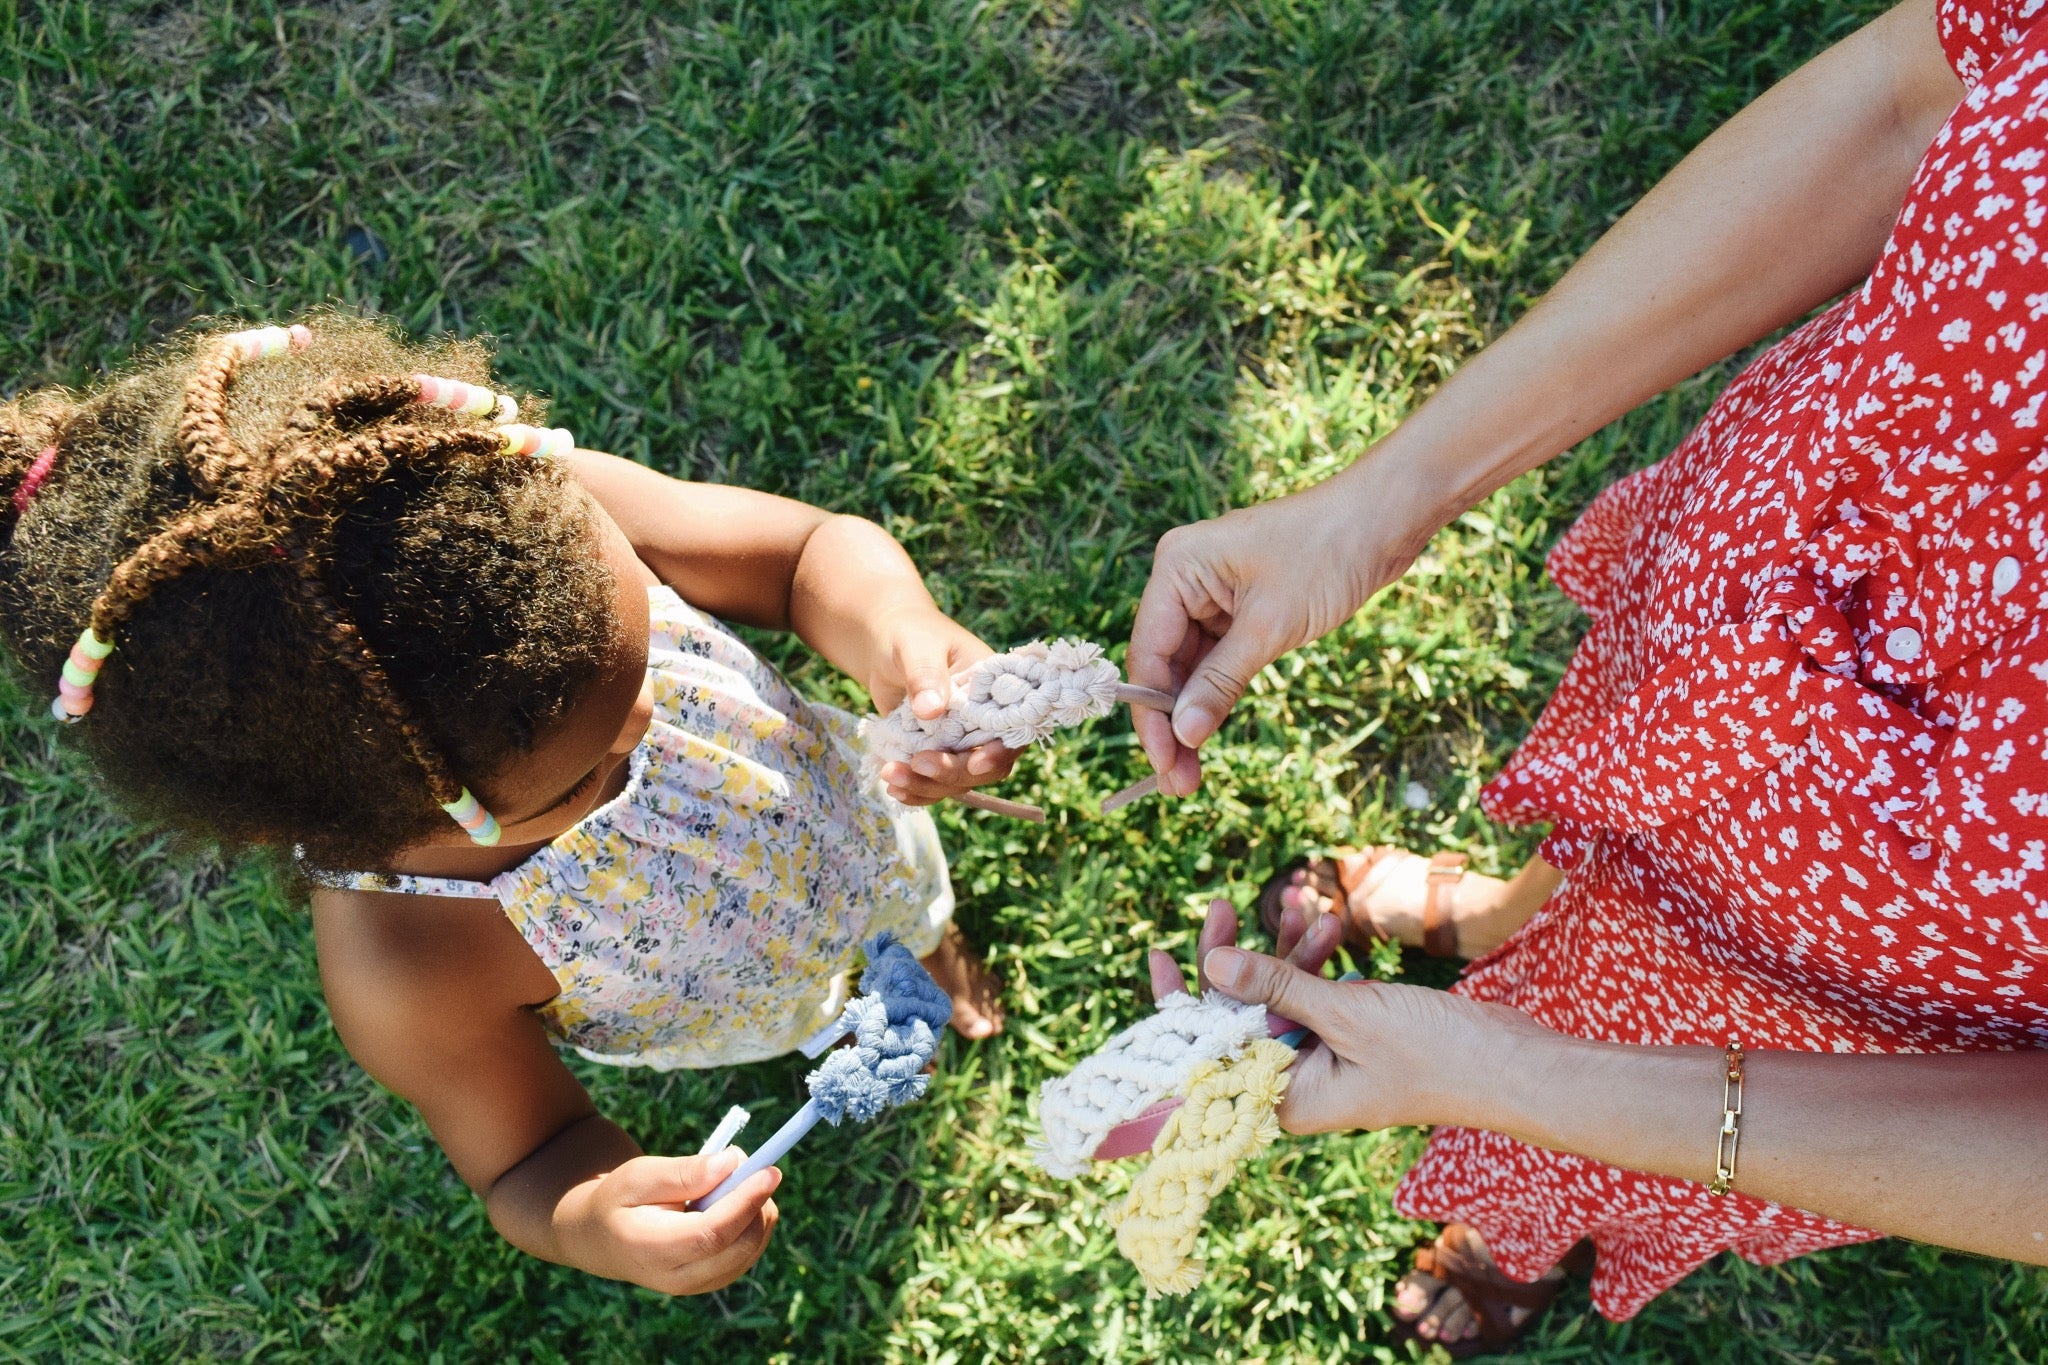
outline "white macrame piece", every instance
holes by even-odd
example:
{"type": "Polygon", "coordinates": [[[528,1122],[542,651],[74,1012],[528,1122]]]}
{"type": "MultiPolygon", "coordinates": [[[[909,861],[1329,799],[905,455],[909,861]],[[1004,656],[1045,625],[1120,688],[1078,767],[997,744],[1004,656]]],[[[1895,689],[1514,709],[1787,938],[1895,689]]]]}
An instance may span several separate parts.
{"type": "Polygon", "coordinates": [[[988,657],[954,678],[952,700],[946,713],[930,720],[918,719],[907,700],[886,716],[862,723],[866,771],[871,775],[884,764],[930,750],[961,752],[992,741],[1020,750],[1060,729],[1105,715],[1116,705],[1119,672],[1095,644],[1078,640],[1036,641],[1013,651],[988,657]]]}
{"type": "Polygon", "coordinates": [[[1031,1143],[1038,1160],[1050,1174],[1073,1177],[1089,1168],[1095,1150],[1114,1127],[1135,1118],[1153,1105],[1183,1092],[1196,1065],[1237,1055],[1253,1040],[1268,1036],[1265,1006],[1239,1002],[1212,991],[1203,995],[1177,994],[1163,999],[1156,1012],[1125,1029],[1068,1074],[1045,1083],[1040,1092],[1039,1117],[1042,1136],[1031,1143]]]}

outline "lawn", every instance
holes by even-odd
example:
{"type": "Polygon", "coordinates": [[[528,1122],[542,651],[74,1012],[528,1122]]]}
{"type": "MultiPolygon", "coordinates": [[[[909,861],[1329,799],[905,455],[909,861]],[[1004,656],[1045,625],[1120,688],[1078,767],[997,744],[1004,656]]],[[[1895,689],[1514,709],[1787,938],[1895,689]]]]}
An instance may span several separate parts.
{"type": "MultiPolygon", "coordinates": [[[[0,2],[0,372],[7,387],[80,380],[197,314],[269,318],[332,299],[379,308],[414,328],[495,335],[510,386],[547,393],[581,440],[689,477],[741,482],[877,517],[912,547],[947,607],[996,645],[1074,633],[1122,648],[1156,537],[1172,525],[1299,486],[1347,462],[1516,314],[1682,153],[1759,90],[1880,6],[1556,0],[1067,4],[1052,0],[739,0],[721,5],[275,5],[0,2]]],[[[1272,667],[1217,741],[1200,795],[1094,817],[1094,800],[1142,771],[1126,725],[1108,720],[1027,757],[1010,792],[1056,811],[1042,828],[952,809],[941,816],[968,927],[1009,982],[1010,1031],[990,1044],[947,1043],[931,1100],[802,1151],[787,1166],[781,1231],[753,1274],[717,1296],[674,1301],[529,1260],[500,1243],[412,1114],[357,1072],[328,1027],[303,910],[275,870],[173,849],[97,801],[29,696],[0,692],[0,1357],[25,1360],[956,1361],[1392,1360],[1385,1300],[1418,1231],[1389,1206],[1417,1132],[1282,1141],[1214,1209],[1209,1279],[1187,1300],[1147,1299],[1102,1218],[1118,1180],[1054,1182],[1029,1161],[1030,1095],[1136,1014],[1141,949],[1187,945],[1207,896],[1247,898],[1265,871],[1305,843],[1389,839],[1466,848],[1485,869],[1511,868],[1532,838],[1485,822],[1475,798],[1557,678],[1581,622],[1541,575],[1541,554],[1600,484],[1668,449],[1727,370],[1660,399],[1459,519],[1411,574],[1330,637],[1272,667]]],[[[2048,1357],[2048,1276],[1963,1256],[1884,1242],[1764,1271],[1724,1258],[1620,1326],[1597,1318],[1575,1287],[1520,1359],[1557,1361],[2035,1361],[2048,1357]]],[[[696,1075],[581,1070],[605,1107],[654,1151],[688,1151],[735,1101],[776,1122],[801,1098],[800,1063],[696,1075]]],[[[768,647],[814,694],[858,705],[856,690],[781,641],[768,647]]]]}

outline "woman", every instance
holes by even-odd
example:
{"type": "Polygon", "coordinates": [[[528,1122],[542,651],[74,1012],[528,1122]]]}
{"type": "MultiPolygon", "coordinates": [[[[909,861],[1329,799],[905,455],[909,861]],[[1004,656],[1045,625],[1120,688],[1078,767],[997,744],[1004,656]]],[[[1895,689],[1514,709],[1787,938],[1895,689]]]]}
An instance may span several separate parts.
{"type": "MultiPolygon", "coordinates": [[[[1133,680],[1180,691],[1174,716],[1139,720],[1164,791],[1194,790],[1198,750],[1260,667],[1343,622],[1459,511],[1657,392],[1861,283],[1750,366],[1672,456],[1607,490],[1551,556],[1551,573],[1593,619],[1558,693],[1485,799],[1496,818],[1554,823],[1530,877],[1541,908],[1447,996],[1397,987],[1324,985],[1271,959],[1224,951],[1206,960],[1217,985],[1311,1024],[1326,1044],[1298,1064],[1282,1119],[1298,1130],[1411,1122],[1440,1125],[1399,1195],[1407,1212],[1452,1222],[1396,1308],[1459,1350],[1500,1344],[1544,1296],[1526,1287],[1590,1237],[1597,1307],[1620,1319],[1721,1249],[1767,1263],[1888,1232],[2026,1260],[2048,1260],[2048,1182],[2039,1156],[2048,1109],[2048,757],[2048,444],[2040,421],[2048,380],[2048,19],[2039,0],[1908,0],[1768,92],[1683,161],[1529,313],[1352,468],[1303,493],[1164,536],[1131,641],[1133,680]],[[1731,1167],[1730,1194],[1702,1188],[1731,1167]]],[[[1289,939],[1321,898],[1290,894],[1289,939]]]]}

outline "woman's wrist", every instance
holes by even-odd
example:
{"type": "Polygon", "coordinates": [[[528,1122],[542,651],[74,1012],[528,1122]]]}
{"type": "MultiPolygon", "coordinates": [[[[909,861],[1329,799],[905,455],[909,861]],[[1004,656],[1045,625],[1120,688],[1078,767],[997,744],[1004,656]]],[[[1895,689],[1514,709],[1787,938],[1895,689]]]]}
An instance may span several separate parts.
{"type": "Polygon", "coordinates": [[[1568,1152],[1636,1170],[1703,1181],[1712,1177],[1722,1094],[1724,1051],[1719,1047],[1630,1045],[1581,1039],[1539,1028],[1515,1031],[1495,1064],[1500,1068],[1473,1094],[1474,1119],[1465,1122],[1547,1149],[1568,1152]]]}

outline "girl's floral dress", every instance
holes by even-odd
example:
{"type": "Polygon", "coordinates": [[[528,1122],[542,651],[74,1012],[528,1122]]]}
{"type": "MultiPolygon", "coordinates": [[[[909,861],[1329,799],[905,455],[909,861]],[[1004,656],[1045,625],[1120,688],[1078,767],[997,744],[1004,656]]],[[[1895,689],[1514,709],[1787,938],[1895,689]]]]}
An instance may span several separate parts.
{"type": "Polygon", "coordinates": [[[733,635],[664,586],[650,589],[653,722],[633,755],[624,791],[528,859],[487,882],[363,873],[321,878],[331,884],[360,889],[495,900],[561,986],[539,1013],[550,1031],[591,1061],[665,1069],[715,1067],[761,1060],[788,1052],[837,1017],[865,936],[888,930],[921,955],[935,948],[954,905],[945,863],[929,814],[895,803],[861,777],[856,721],[843,712],[805,700],[733,635]]]}

